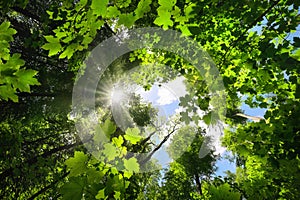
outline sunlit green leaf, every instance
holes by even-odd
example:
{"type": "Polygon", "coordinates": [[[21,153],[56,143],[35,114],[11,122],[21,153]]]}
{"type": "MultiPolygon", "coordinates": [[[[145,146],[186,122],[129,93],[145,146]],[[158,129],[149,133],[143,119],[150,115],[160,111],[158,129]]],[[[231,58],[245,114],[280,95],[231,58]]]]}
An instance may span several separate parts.
{"type": "Polygon", "coordinates": [[[107,159],[109,161],[114,160],[119,154],[118,150],[113,144],[109,143],[108,143],[104,145],[104,148],[103,153],[107,159]]]}
{"type": "Polygon", "coordinates": [[[158,0],[158,2],[161,6],[165,7],[170,8],[176,4],[176,0],[158,0]]]}
{"type": "Polygon", "coordinates": [[[109,6],[111,7],[108,7],[107,12],[107,17],[112,18],[114,18],[120,15],[120,12],[117,7],[113,6],[109,6]]]}
{"type": "Polygon", "coordinates": [[[94,14],[98,15],[99,16],[105,16],[106,14],[107,5],[109,1],[107,0],[92,0],[91,8],[93,9],[94,14]]]}
{"type": "Polygon", "coordinates": [[[7,42],[13,41],[13,37],[12,36],[18,32],[14,29],[13,28],[9,28],[10,26],[10,22],[6,21],[4,22],[2,22],[0,26],[0,41],[4,40],[9,41],[7,42]]]}
{"type": "Polygon", "coordinates": [[[123,24],[125,26],[129,28],[130,27],[133,25],[136,19],[134,15],[133,17],[133,13],[128,13],[130,14],[121,14],[119,17],[118,25],[119,23],[119,25],[123,24]]]}
{"type": "Polygon", "coordinates": [[[62,59],[67,57],[69,59],[74,55],[72,54],[76,51],[76,47],[77,49],[79,45],[75,43],[72,44],[68,46],[67,47],[60,55],[59,58],[62,59]]]}
{"type": "Polygon", "coordinates": [[[14,87],[18,88],[20,91],[25,92],[30,92],[30,86],[33,85],[40,85],[40,84],[34,76],[38,73],[37,71],[29,69],[21,69],[16,72],[13,74],[17,76],[17,80],[14,82],[13,83],[14,87]]]}
{"type": "Polygon", "coordinates": [[[120,146],[122,145],[124,141],[122,136],[117,137],[119,138],[116,137],[112,138],[112,142],[118,147],[122,147],[120,146]]]}
{"type": "Polygon", "coordinates": [[[104,199],[108,199],[106,198],[105,197],[105,189],[100,189],[102,190],[99,190],[97,195],[94,197],[97,199],[101,199],[99,200],[104,199]]]}
{"type": "Polygon", "coordinates": [[[138,172],[139,170],[139,165],[136,159],[137,158],[131,158],[127,160],[124,160],[124,165],[125,169],[129,171],[130,172],[138,172]]]}
{"type": "Polygon", "coordinates": [[[151,10],[150,5],[153,2],[150,0],[141,0],[138,4],[137,9],[133,12],[136,14],[137,18],[139,18],[143,17],[143,15],[151,10]]]}
{"type": "Polygon", "coordinates": [[[155,19],[154,23],[159,26],[163,26],[164,31],[165,30],[168,29],[169,26],[173,26],[173,21],[169,18],[171,18],[171,13],[169,12],[164,12],[160,14],[159,17],[155,19]]]}
{"type": "Polygon", "coordinates": [[[18,102],[18,96],[15,94],[16,90],[14,89],[9,85],[1,85],[0,88],[0,97],[5,100],[11,99],[12,100],[15,102],[18,102]]]}
{"type": "Polygon", "coordinates": [[[87,163],[88,159],[87,155],[83,152],[79,151],[75,151],[74,155],[75,156],[70,158],[65,162],[67,166],[70,171],[70,176],[76,176],[80,174],[85,173],[85,171],[87,168],[87,163]]]}
{"type": "Polygon", "coordinates": [[[120,200],[121,192],[117,191],[115,191],[114,197],[116,200],[120,200]]]}
{"type": "Polygon", "coordinates": [[[138,134],[140,134],[140,130],[137,128],[128,128],[125,133],[124,138],[129,141],[133,144],[138,144],[136,143],[140,141],[142,137],[138,134]]]}
{"type": "Polygon", "coordinates": [[[62,48],[61,44],[58,42],[54,43],[47,43],[42,46],[43,49],[48,50],[49,50],[49,51],[48,55],[51,56],[58,54],[61,50],[62,48]]]}

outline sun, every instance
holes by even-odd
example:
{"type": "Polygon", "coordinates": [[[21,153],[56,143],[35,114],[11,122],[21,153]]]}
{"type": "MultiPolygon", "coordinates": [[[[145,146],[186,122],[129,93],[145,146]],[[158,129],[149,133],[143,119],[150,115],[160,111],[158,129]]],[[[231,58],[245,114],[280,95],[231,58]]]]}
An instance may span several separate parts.
{"type": "Polygon", "coordinates": [[[95,95],[97,104],[103,106],[110,106],[112,100],[113,88],[113,82],[110,80],[107,80],[100,82],[97,88],[96,94],[95,95]]]}
{"type": "Polygon", "coordinates": [[[111,103],[116,103],[121,102],[123,101],[125,97],[124,90],[121,88],[116,86],[116,85],[114,86],[113,87],[111,93],[111,103]]]}

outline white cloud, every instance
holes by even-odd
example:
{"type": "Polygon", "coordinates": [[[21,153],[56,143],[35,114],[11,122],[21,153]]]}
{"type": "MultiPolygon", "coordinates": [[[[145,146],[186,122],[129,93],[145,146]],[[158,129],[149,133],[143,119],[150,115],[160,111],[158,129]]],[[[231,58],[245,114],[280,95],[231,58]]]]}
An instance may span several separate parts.
{"type": "Polygon", "coordinates": [[[181,106],[179,106],[179,107],[175,109],[175,113],[178,114],[183,111],[186,110],[181,106]]]}
{"type": "Polygon", "coordinates": [[[187,94],[186,87],[185,82],[184,84],[185,78],[182,76],[181,76],[163,85],[167,88],[171,90],[169,91],[172,91],[178,98],[181,97],[185,96],[187,94]]]}
{"type": "Polygon", "coordinates": [[[164,87],[160,87],[158,90],[157,94],[159,98],[155,101],[160,105],[166,105],[170,104],[178,99],[177,98],[171,91],[170,91],[164,87]]]}
{"type": "Polygon", "coordinates": [[[157,94],[159,98],[158,99],[156,102],[157,103],[160,105],[166,105],[170,104],[175,101],[184,96],[187,94],[186,87],[184,82],[185,78],[181,76],[169,82],[161,84],[163,85],[158,89],[158,90],[157,94]]]}

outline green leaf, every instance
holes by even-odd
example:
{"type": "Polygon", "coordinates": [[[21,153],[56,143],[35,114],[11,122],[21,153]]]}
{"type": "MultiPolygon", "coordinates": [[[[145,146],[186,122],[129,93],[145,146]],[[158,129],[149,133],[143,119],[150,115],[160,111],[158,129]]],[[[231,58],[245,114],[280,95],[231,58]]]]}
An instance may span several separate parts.
{"type": "Polygon", "coordinates": [[[115,167],[111,167],[110,169],[110,173],[114,175],[118,175],[119,173],[118,169],[115,167]]]}
{"type": "Polygon", "coordinates": [[[137,8],[134,12],[137,17],[137,18],[141,18],[143,17],[145,13],[149,12],[151,9],[150,4],[153,2],[150,0],[141,0],[138,4],[137,8]]]}
{"type": "Polygon", "coordinates": [[[107,119],[101,127],[103,131],[108,138],[110,138],[110,137],[116,130],[116,125],[114,123],[107,119]]]}
{"type": "Polygon", "coordinates": [[[113,145],[114,144],[108,143],[104,145],[104,149],[103,152],[108,161],[114,160],[118,155],[118,149],[113,145]]]}
{"type": "Polygon", "coordinates": [[[0,41],[2,41],[2,40],[10,42],[13,41],[13,37],[12,36],[18,32],[15,29],[11,28],[9,28],[10,24],[10,22],[6,22],[8,21],[4,22],[0,25],[0,41]]]}
{"type": "Polygon", "coordinates": [[[173,26],[173,21],[169,18],[171,18],[171,13],[169,12],[164,12],[163,14],[159,15],[159,17],[155,19],[154,24],[158,25],[159,26],[163,26],[163,29],[166,30],[167,30],[169,26],[173,26]]]}
{"type": "Polygon", "coordinates": [[[118,147],[122,147],[120,146],[122,145],[124,141],[122,136],[120,135],[117,139],[117,137],[112,138],[112,142],[118,147]]]}
{"type": "Polygon", "coordinates": [[[74,44],[69,45],[63,52],[59,57],[61,59],[65,58],[66,56],[69,60],[73,55],[73,54],[78,47],[79,45],[76,43],[72,43],[74,44]]]}
{"type": "Polygon", "coordinates": [[[133,25],[136,20],[136,19],[133,15],[133,13],[130,13],[126,14],[121,14],[119,17],[118,25],[119,23],[119,25],[123,24],[125,26],[129,28],[133,25]]]}
{"type": "Polygon", "coordinates": [[[10,22],[8,21],[3,22],[0,26],[0,33],[2,33],[2,30],[3,32],[9,28],[10,24],[10,22]]]}
{"type": "Polygon", "coordinates": [[[48,10],[45,12],[49,15],[49,19],[53,19],[53,14],[54,12],[48,10]]]}
{"type": "Polygon", "coordinates": [[[63,197],[62,199],[65,200],[81,200],[83,195],[83,190],[85,183],[85,181],[79,177],[73,178],[75,177],[71,177],[69,180],[69,182],[65,183],[60,189],[60,193],[61,193],[63,197]]]}
{"type": "Polygon", "coordinates": [[[123,177],[124,175],[124,177],[129,179],[133,174],[133,172],[129,171],[124,171],[123,177]]]}
{"type": "Polygon", "coordinates": [[[171,8],[176,4],[176,0],[158,0],[159,5],[160,5],[167,8],[171,8]]]}
{"type": "Polygon", "coordinates": [[[121,194],[119,191],[115,191],[114,198],[114,199],[118,200],[122,199],[120,198],[121,194]]]}
{"type": "Polygon", "coordinates": [[[177,28],[179,28],[181,32],[184,36],[188,36],[187,37],[192,35],[192,34],[189,30],[187,26],[183,25],[178,25],[177,28]]]}
{"type": "Polygon", "coordinates": [[[87,173],[87,178],[89,183],[92,184],[95,182],[95,183],[99,183],[101,181],[105,174],[103,171],[99,171],[94,168],[90,168],[89,170],[88,168],[86,175],[87,173]]]}
{"type": "Polygon", "coordinates": [[[61,51],[61,47],[62,48],[60,43],[59,42],[57,43],[47,43],[42,46],[43,49],[48,50],[49,50],[48,56],[52,56],[55,55],[61,51]]]}
{"type": "Polygon", "coordinates": [[[70,171],[69,177],[70,176],[76,176],[80,174],[84,173],[87,168],[87,166],[88,156],[83,152],[79,151],[75,151],[74,156],[65,161],[65,163],[70,171]]]}
{"type": "Polygon", "coordinates": [[[105,188],[103,189],[98,191],[97,195],[94,197],[97,199],[108,199],[106,198],[105,197],[105,188]]]}
{"type": "Polygon", "coordinates": [[[18,96],[14,93],[16,92],[15,89],[12,88],[11,85],[1,85],[0,88],[0,97],[5,100],[8,101],[6,100],[10,99],[14,102],[18,102],[18,96]]]}
{"type": "Polygon", "coordinates": [[[190,118],[188,114],[188,112],[180,112],[181,116],[181,121],[185,122],[185,124],[189,124],[190,120],[190,118]]]}
{"type": "Polygon", "coordinates": [[[124,138],[129,141],[133,144],[137,144],[141,139],[142,137],[139,135],[140,131],[138,128],[128,128],[125,133],[124,138]]]}
{"type": "Polygon", "coordinates": [[[47,36],[44,36],[44,37],[48,43],[59,43],[59,38],[56,38],[51,35],[47,36]]]}
{"type": "Polygon", "coordinates": [[[108,7],[107,11],[107,15],[105,15],[109,18],[114,18],[120,15],[120,12],[117,7],[113,6],[109,6],[111,7],[108,7]]]}
{"type": "Polygon", "coordinates": [[[0,40],[0,58],[2,58],[4,60],[9,60],[10,56],[9,44],[8,41],[6,41],[2,40],[1,42],[0,40]]]}
{"type": "Polygon", "coordinates": [[[124,181],[124,187],[125,189],[128,188],[129,184],[130,186],[130,181],[124,181]]]}
{"type": "MultiPolygon", "coordinates": [[[[96,126],[95,130],[95,134],[93,138],[94,141],[96,145],[102,144],[108,142],[111,137],[112,134],[116,131],[116,127],[114,123],[107,119],[104,123],[96,126]]],[[[116,142],[116,143],[120,143],[122,138],[121,139],[116,138],[112,140],[116,142]]]]}
{"type": "MultiPolygon", "coordinates": [[[[67,43],[68,43],[74,39],[75,38],[71,35],[69,35],[63,39],[62,38],[62,42],[67,43]]],[[[59,36],[62,36],[60,33],[59,36]]]]}
{"type": "Polygon", "coordinates": [[[107,5],[109,1],[110,0],[92,0],[91,8],[93,9],[93,13],[97,15],[98,16],[103,16],[103,18],[106,14],[107,10],[107,5]]]}
{"type": "Polygon", "coordinates": [[[299,61],[300,61],[300,48],[296,50],[291,56],[293,58],[299,61]]]}
{"type": "Polygon", "coordinates": [[[10,99],[17,103],[19,97],[15,94],[17,89],[21,92],[30,92],[30,85],[39,85],[39,82],[32,76],[35,76],[37,72],[34,70],[19,69],[26,63],[20,58],[21,54],[16,53],[10,56],[10,52],[9,47],[10,47],[9,42],[14,41],[12,36],[17,32],[13,29],[9,27],[11,22],[3,22],[0,26],[0,79],[1,77],[0,84],[1,84],[0,91],[0,98],[6,100],[10,99]]]}
{"type": "Polygon", "coordinates": [[[19,89],[22,92],[30,92],[30,85],[40,85],[40,84],[36,78],[33,78],[38,72],[34,70],[30,69],[21,69],[16,72],[13,74],[17,76],[17,80],[13,82],[14,87],[19,89]]]}
{"type": "Polygon", "coordinates": [[[189,5],[184,8],[184,13],[187,18],[190,18],[194,16],[194,14],[191,14],[194,12],[195,14],[194,9],[195,11],[194,7],[197,5],[194,3],[190,3],[189,5]]]}
{"type": "Polygon", "coordinates": [[[129,171],[130,172],[138,172],[139,170],[139,165],[136,158],[131,158],[127,160],[124,160],[124,165],[125,169],[129,171]]]}
{"type": "Polygon", "coordinates": [[[85,6],[87,4],[88,0],[80,0],[80,2],[79,3],[81,7],[85,6]]]}
{"type": "Polygon", "coordinates": [[[206,123],[204,124],[210,125],[211,121],[211,117],[212,113],[210,111],[209,113],[204,116],[203,117],[203,121],[206,123]]]}
{"type": "Polygon", "coordinates": [[[1,68],[0,67],[0,71],[11,70],[16,71],[14,70],[19,70],[21,66],[23,66],[25,64],[24,60],[20,59],[21,55],[21,54],[16,53],[11,56],[11,58],[9,55],[7,62],[4,64],[0,64],[1,68]]]}
{"type": "Polygon", "coordinates": [[[66,32],[61,32],[58,30],[54,31],[56,34],[55,34],[58,39],[61,39],[67,36],[69,34],[66,32]]]}
{"type": "Polygon", "coordinates": [[[87,45],[91,43],[93,40],[93,38],[88,36],[86,38],[85,36],[82,42],[83,45],[87,45]]]}

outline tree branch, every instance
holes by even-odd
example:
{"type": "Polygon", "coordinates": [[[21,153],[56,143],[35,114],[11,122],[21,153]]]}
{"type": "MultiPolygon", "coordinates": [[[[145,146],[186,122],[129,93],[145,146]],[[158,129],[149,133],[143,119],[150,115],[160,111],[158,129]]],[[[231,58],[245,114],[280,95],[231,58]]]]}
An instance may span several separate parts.
{"type": "Polygon", "coordinates": [[[147,136],[149,137],[147,137],[141,141],[140,140],[140,145],[144,145],[146,142],[150,140],[153,135],[157,132],[159,131],[157,130],[154,131],[147,136]]]}
{"type": "Polygon", "coordinates": [[[24,16],[32,19],[39,23],[41,23],[40,21],[40,17],[36,15],[31,13],[32,12],[29,12],[25,9],[23,9],[19,7],[13,6],[15,7],[11,7],[11,9],[17,12],[22,14],[24,16]]]}
{"type": "Polygon", "coordinates": [[[33,92],[29,93],[23,92],[21,92],[16,94],[20,97],[55,97],[59,95],[56,93],[41,93],[33,92]]]}
{"type": "Polygon", "coordinates": [[[176,127],[177,124],[175,124],[173,128],[164,138],[160,143],[159,145],[155,147],[145,159],[141,161],[141,165],[144,164],[149,161],[155,152],[159,150],[162,146],[169,138],[174,132],[178,130],[176,127]]]}
{"type": "Polygon", "coordinates": [[[245,114],[239,113],[235,114],[238,116],[239,116],[249,119],[253,120],[254,122],[258,122],[262,120],[266,120],[265,119],[261,117],[251,116],[245,114]]]}
{"type": "Polygon", "coordinates": [[[60,177],[61,178],[54,181],[50,184],[40,190],[34,194],[29,198],[27,199],[29,200],[33,200],[37,197],[45,192],[51,188],[64,178],[70,173],[68,172],[64,174],[60,177]]]}
{"type": "MultiPolygon", "coordinates": [[[[85,141],[81,141],[66,145],[54,148],[40,155],[34,156],[36,157],[31,158],[24,162],[14,167],[20,169],[23,164],[31,165],[37,162],[39,158],[46,158],[54,154],[55,153],[65,150],[67,150],[80,145],[89,141],[91,139],[89,139],[85,141]]],[[[0,180],[4,180],[6,176],[7,177],[14,174],[13,173],[13,167],[11,167],[7,169],[0,174],[0,180]]]]}
{"type": "Polygon", "coordinates": [[[199,175],[196,173],[195,176],[195,180],[197,188],[199,194],[202,195],[203,193],[202,192],[202,188],[199,175]]]}

